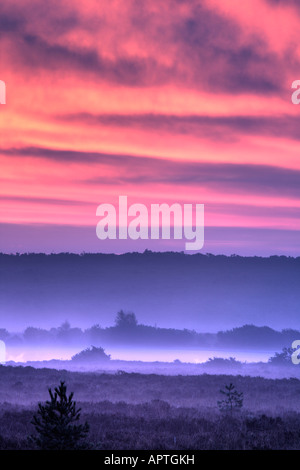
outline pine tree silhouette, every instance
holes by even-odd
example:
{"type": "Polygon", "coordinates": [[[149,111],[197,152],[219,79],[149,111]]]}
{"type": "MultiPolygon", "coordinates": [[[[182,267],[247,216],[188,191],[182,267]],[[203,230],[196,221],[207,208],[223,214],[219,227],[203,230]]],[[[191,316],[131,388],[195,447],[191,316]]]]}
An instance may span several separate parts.
{"type": "Polygon", "coordinates": [[[30,441],[34,443],[39,449],[46,450],[74,450],[87,449],[90,447],[85,438],[89,431],[89,425],[86,421],[85,424],[75,424],[80,419],[80,408],[76,409],[76,403],[73,399],[73,392],[67,397],[67,387],[62,380],[59,387],[54,389],[54,394],[49,387],[50,400],[43,404],[39,403],[37,414],[34,415],[31,422],[35,427],[37,434],[30,436],[30,441]]]}
{"type": "Polygon", "coordinates": [[[226,399],[217,402],[219,407],[220,411],[230,412],[230,414],[232,414],[234,410],[239,410],[243,405],[243,392],[238,393],[234,386],[231,382],[230,384],[225,386],[225,390],[220,390],[220,394],[221,393],[226,396],[226,399]]]}

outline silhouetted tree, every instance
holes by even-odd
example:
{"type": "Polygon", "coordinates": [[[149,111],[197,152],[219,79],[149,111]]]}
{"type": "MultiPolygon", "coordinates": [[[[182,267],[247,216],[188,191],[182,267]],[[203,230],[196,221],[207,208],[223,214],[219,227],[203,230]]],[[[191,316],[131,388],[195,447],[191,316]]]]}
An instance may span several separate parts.
{"type": "Polygon", "coordinates": [[[5,341],[8,337],[9,338],[10,335],[8,331],[4,328],[0,328],[0,340],[1,340],[5,341]]]}
{"type": "Polygon", "coordinates": [[[104,331],[99,324],[96,324],[85,330],[85,336],[89,338],[92,341],[98,341],[103,335],[104,331]]]}
{"type": "Polygon", "coordinates": [[[116,326],[119,327],[124,328],[133,327],[137,326],[137,320],[135,314],[131,312],[127,313],[126,313],[122,310],[120,310],[117,314],[115,321],[116,326]]]}
{"type": "Polygon", "coordinates": [[[70,330],[71,326],[69,322],[66,320],[67,321],[63,322],[59,328],[59,330],[63,331],[67,331],[70,330]]]}
{"type": "Polygon", "coordinates": [[[49,331],[46,330],[41,328],[31,327],[27,327],[23,333],[23,337],[25,341],[31,344],[36,343],[44,343],[51,339],[51,335],[49,331]]]}
{"type": "Polygon", "coordinates": [[[30,439],[39,449],[46,450],[71,450],[88,449],[90,445],[84,440],[89,430],[89,425],[86,421],[85,424],[73,424],[79,421],[81,408],[76,409],[76,403],[73,399],[73,393],[67,396],[67,388],[64,382],[61,381],[59,387],[54,389],[54,394],[49,387],[50,400],[43,405],[39,402],[38,410],[31,423],[34,425],[37,432],[37,436],[31,436],[30,439]]]}
{"type": "Polygon", "coordinates": [[[234,386],[231,382],[230,384],[225,386],[225,390],[220,390],[220,394],[221,393],[226,396],[226,398],[217,402],[219,407],[220,411],[230,412],[231,413],[231,415],[234,410],[239,410],[243,405],[243,392],[238,393],[234,386]]]}

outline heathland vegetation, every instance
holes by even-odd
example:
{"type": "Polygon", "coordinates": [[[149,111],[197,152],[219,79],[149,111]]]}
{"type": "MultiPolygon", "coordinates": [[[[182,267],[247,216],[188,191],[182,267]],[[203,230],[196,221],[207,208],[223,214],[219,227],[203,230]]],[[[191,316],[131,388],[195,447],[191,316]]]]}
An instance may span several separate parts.
{"type": "Polygon", "coordinates": [[[27,437],[34,435],[39,438],[32,420],[37,411],[39,401],[44,406],[49,394],[47,389],[57,387],[61,380],[67,384],[69,391],[74,393],[77,405],[81,410],[78,422],[82,435],[91,447],[98,449],[154,449],[174,450],[191,449],[300,449],[300,380],[296,379],[271,380],[258,377],[250,377],[219,375],[173,376],[121,373],[109,374],[83,373],[26,367],[0,366],[0,449],[31,449],[37,445],[27,437]],[[243,402],[231,412],[227,409],[220,410],[217,403],[225,397],[219,391],[232,382],[243,402]],[[88,427],[83,428],[86,422],[88,427]]]}

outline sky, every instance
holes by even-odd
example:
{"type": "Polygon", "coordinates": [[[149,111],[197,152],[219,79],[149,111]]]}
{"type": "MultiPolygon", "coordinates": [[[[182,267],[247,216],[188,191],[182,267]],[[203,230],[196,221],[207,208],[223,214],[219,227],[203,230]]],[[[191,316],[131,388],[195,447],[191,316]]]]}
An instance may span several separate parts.
{"type": "Polygon", "coordinates": [[[126,1],[72,0],[31,1],[2,0],[0,6],[0,79],[6,83],[6,104],[0,107],[0,252],[120,252],[145,250],[184,250],[183,240],[100,240],[96,237],[97,207],[104,202],[117,205],[119,195],[127,195],[129,204],[141,203],[149,207],[154,203],[205,204],[203,252],[268,256],[275,254],[300,256],[300,148],[299,107],[291,102],[292,82],[300,78],[300,4],[295,0],[203,0],[126,1]]]}

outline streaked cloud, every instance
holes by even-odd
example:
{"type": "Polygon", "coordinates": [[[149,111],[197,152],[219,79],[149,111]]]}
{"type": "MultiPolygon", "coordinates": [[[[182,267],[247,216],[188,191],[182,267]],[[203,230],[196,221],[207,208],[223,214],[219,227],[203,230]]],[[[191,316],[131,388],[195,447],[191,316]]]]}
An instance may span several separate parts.
{"type": "MultiPolygon", "coordinates": [[[[38,224],[50,229],[64,225],[90,228],[93,238],[95,225],[95,207],[102,201],[116,201],[119,193],[128,194],[132,200],[144,202],[159,201],[201,202],[206,204],[206,227],[231,228],[232,245],[238,241],[233,235],[234,227],[257,230],[281,230],[283,243],[270,242],[275,251],[284,250],[285,242],[288,252],[299,249],[294,236],[300,227],[299,108],[291,104],[291,82],[300,78],[299,25],[299,5],[294,0],[232,0],[226,3],[222,0],[143,2],[137,0],[102,2],[95,0],[64,2],[53,0],[50,4],[36,0],[2,0],[0,7],[1,76],[7,86],[7,105],[1,107],[0,192],[0,224],[38,224]]],[[[239,246],[244,253],[260,249],[249,235],[239,246]]]]}
{"type": "Polygon", "coordinates": [[[82,113],[75,115],[56,116],[57,119],[70,123],[91,126],[100,126],[134,128],[138,128],[147,129],[153,131],[164,131],[173,134],[188,134],[200,136],[214,140],[219,139],[236,141],[244,135],[252,135],[269,136],[275,139],[282,137],[295,140],[300,140],[299,125],[299,117],[295,115],[291,116],[287,115],[273,116],[257,116],[237,115],[225,116],[185,115],[141,114],[111,114],[93,115],[86,113],[82,113]]]}

